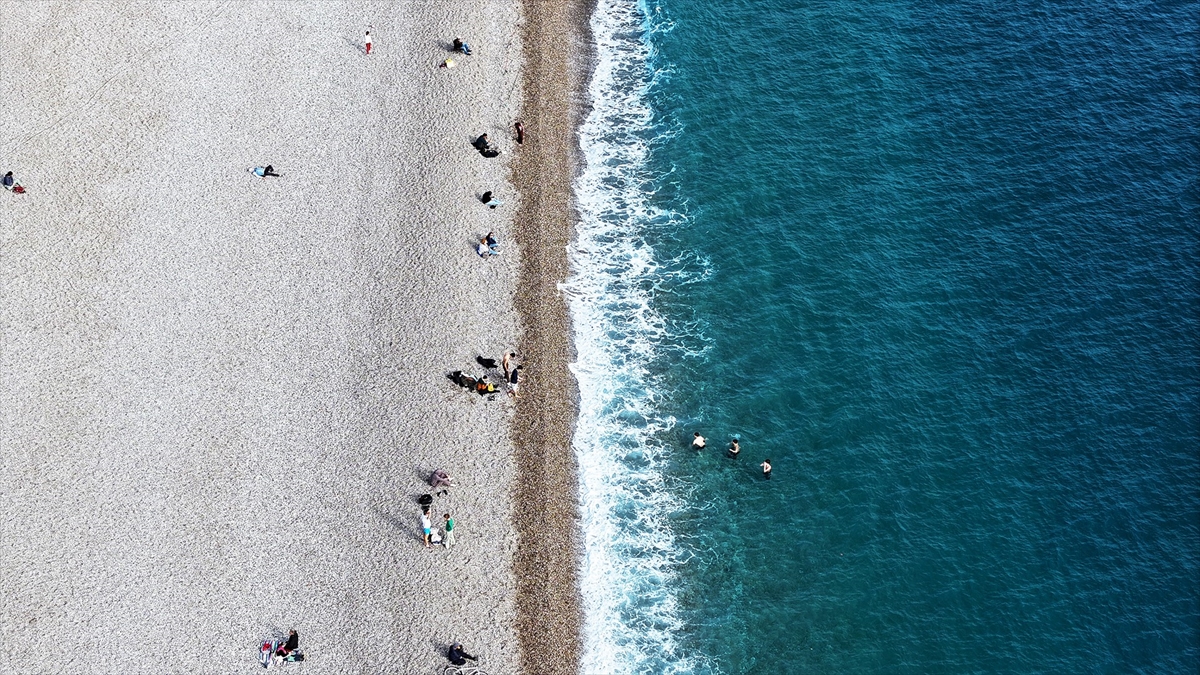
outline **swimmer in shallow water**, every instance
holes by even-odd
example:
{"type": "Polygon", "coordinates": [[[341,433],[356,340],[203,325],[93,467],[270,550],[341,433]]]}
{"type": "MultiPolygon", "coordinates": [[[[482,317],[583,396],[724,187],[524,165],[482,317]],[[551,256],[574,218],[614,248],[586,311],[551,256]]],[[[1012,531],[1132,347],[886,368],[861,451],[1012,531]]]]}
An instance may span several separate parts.
{"type": "Polygon", "coordinates": [[[706,439],[698,432],[694,432],[694,436],[691,445],[692,448],[696,450],[701,450],[705,448],[706,443],[706,439]]]}
{"type": "Polygon", "coordinates": [[[727,453],[727,457],[736,459],[740,453],[740,449],[739,440],[735,437],[731,442],[727,453]]]}

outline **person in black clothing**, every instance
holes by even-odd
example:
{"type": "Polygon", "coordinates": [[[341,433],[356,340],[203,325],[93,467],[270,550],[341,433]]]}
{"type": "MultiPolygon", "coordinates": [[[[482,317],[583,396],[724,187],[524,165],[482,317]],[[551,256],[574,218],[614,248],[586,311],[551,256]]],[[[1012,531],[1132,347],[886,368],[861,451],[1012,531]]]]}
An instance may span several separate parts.
{"type": "Polygon", "coordinates": [[[298,632],[290,628],[288,637],[284,645],[279,648],[275,654],[276,661],[288,660],[297,661],[304,659],[298,652],[299,640],[298,632]]]}
{"type": "Polygon", "coordinates": [[[452,44],[452,51],[465,54],[463,55],[471,55],[471,50],[468,44],[463,41],[460,37],[455,37],[452,44]]]}
{"type": "Polygon", "coordinates": [[[473,145],[478,151],[482,152],[488,148],[490,143],[489,144],[488,135],[485,133],[479,136],[473,143],[473,145]]]}
{"type": "Polygon", "coordinates": [[[450,662],[455,665],[460,666],[465,665],[467,658],[475,662],[477,658],[465,652],[461,643],[455,642],[449,649],[447,656],[450,662]]]}

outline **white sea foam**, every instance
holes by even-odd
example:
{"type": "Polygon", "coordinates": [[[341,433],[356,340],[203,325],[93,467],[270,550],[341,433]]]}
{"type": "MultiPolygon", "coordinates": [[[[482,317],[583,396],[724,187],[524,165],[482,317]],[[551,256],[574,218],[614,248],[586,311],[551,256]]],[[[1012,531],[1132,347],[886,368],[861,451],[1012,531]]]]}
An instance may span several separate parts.
{"type": "Polygon", "coordinates": [[[657,208],[650,202],[656,177],[647,166],[651,149],[665,132],[657,127],[647,96],[655,77],[649,37],[662,28],[636,0],[599,0],[590,23],[598,55],[589,89],[591,110],[578,132],[586,165],[574,185],[580,216],[576,239],[570,250],[572,276],[563,284],[574,326],[578,360],[572,367],[580,388],[580,416],[573,444],[580,472],[585,558],[581,579],[585,615],[583,673],[681,673],[694,671],[696,664],[682,653],[678,638],[683,625],[678,617],[674,580],[680,554],[668,518],[681,505],[665,483],[662,468],[668,457],[661,440],[674,424],[674,418],[660,418],[652,365],[671,341],[670,328],[652,306],[653,292],[663,265],[643,236],[649,231],[680,220],[677,214],[657,208]]]}

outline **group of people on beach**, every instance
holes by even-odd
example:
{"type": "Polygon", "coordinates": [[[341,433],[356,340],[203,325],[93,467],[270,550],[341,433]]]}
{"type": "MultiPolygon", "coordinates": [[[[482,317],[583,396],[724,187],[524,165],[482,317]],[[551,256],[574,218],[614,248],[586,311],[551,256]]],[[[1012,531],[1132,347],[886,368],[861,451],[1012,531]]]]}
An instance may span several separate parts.
{"type": "MultiPolygon", "coordinates": [[[[726,457],[733,459],[737,459],[740,455],[741,450],[739,438],[734,437],[726,450],[726,457]]],[[[698,452],[706,448],[707,440],[697,430],[693,435],[690,447],[698,452]]],[[[772,470],[771,459],[767,458],[760,465],[763,471],[764,480],[770,480],[772,470]]]]}

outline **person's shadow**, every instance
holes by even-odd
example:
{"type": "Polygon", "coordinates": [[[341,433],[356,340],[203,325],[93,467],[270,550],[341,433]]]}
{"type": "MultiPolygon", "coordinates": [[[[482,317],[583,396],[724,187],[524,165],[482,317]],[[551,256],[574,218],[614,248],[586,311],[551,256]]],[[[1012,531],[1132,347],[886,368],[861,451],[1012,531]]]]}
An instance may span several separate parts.
{"type": "Polygon", "coordinates": [[[366,55],[365,45],[360,41],[349,38],[344,38],[344,41],[356,51],[361,54],[366,55]]]}

